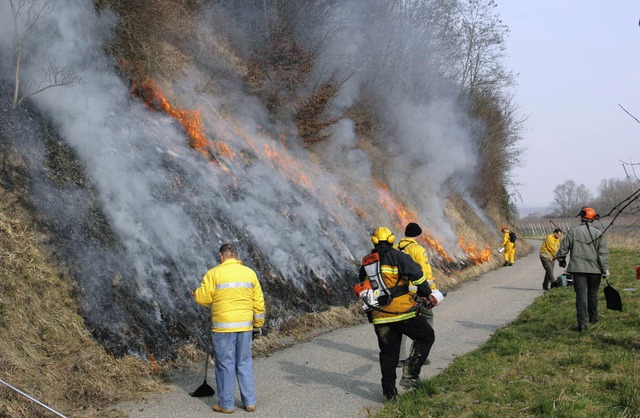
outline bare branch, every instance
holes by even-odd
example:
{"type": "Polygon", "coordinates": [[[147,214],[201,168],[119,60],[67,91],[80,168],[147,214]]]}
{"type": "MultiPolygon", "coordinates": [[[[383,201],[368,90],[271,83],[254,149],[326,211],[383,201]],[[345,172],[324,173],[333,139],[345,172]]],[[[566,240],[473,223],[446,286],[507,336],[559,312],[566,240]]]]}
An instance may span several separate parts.
{"type": "Polygon", "coordinates": [[[626,208],[634,202],[638,201],[640,198],[640,189],[638,189],[628,197],[621,202],[617,205],[607,214],[601,217],[602,218],[610,216],[611,214],[615,212],[615,214],[612,220],[602,232],[604,234],[614,223],[618,216],[623,213],[626,208]]]}
{"type": "Polygon", "coordinates": [[[619,107],[624,111],[637,122],[640,123],[640,120],[634,116],[623,107],[622,105],[618,104],[619,107]]]}
{"type": "Polygon", "coordinates": [[[75,84],[84,84],[85,82],[84,78],[73,69],[67,66],[62,67],[56,66],[50,62],[48,67],[43,71],[45,80],[41,82],[36,90],[23,96],[18,100],[17,105],[19,105],[26,99],[52,87],[67,86],[75,84]]]}

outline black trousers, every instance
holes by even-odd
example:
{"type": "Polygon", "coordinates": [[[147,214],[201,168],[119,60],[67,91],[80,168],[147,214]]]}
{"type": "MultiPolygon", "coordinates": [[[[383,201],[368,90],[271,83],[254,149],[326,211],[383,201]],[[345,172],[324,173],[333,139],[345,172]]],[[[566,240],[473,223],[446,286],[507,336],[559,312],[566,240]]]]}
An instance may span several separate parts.
{"type": "Polygon", "coordinates": [[[598,311],[598,291],[600,286],[602,274],[584,273],[572,273],[574,290],[576,295],[576,309],[578,326],[587,326],[587,319],[591,323],[599,320],[598,311]]]}
{"type": "Polygon", "coordinates": [[[381,381],[384,394],[395,392],[396,368],[399,358],[402,334],[414,340],[412,350],[406,361],[410,375],[404,377],[415,378],[419,376],[421,368],[428,356],[435,339],[433,328],[429,324],[426,317],[418,315],[412,318],[396,322],[381,324],[374,324],[374,328],[378,339],[378,343],[380,350],[379,358],[382,377],[381,381]]]}

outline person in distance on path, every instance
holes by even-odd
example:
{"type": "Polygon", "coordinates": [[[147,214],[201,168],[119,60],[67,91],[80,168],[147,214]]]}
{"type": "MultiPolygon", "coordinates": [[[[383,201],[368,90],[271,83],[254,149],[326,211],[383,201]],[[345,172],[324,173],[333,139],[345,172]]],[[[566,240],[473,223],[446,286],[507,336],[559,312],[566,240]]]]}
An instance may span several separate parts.
{"type": "Polygon", "coordinates": [[[556,256],[560,243],[560,239],[562,235],[562,229],[556,228],[552,233],[547,236],[540,249],[539,254],[541,262],[545,271],[545,274],[543,282],[543,289],[548,290],[551,285],[555,282],[554,269],[554,264],[556,256]]]}
{"type": "Polygon", "coordinates": [[[512,240],[512,235],[509,230],[507,226],[502,226],[501,230],[503,234],[503,240],[501,245],[504,249],[504,262],[503,266],[513,266],[515,259],[515,240],[512,240]]]}
{"type": "Polygon", "coordinates": [[[234,413],[235,401],[235,383],[237,379],[244,408],[249,412],[256,411],[256,396],[253,377],[251,343],[253,338],[261,335],[265,317],[265,310],[263,293],[255,272],[240,261],[236,247],[228,243],[221,246],[219,250],[219,265],[209,270],[204,277],[199,288],[193,292],[195,300],[200,305],[211,306],[212,328],[212,340],[215,359],[215,374],[219,403],[212,406],[215,412],[234,413]]]}
{"type": "Polygon", "coordinates": [[[599,229],[591,225],[593,221],[599,218],[595,210],[589,207],[583,207],[579,214],[581,221],[580,225],[569,230],[564,238],[556,255],[560,267],[565,268],[573,276],[573,285],[576,296],[576,308],[578,331],[583,333],[587,328],[587,318],[590,325],[599,321],[598,306],[598,290],[600,286],[601,279],[609,277],[608,262],[608,248],[603,234],[599,229]],[[571,256],[567,267],[566,255],[571,256]]]}

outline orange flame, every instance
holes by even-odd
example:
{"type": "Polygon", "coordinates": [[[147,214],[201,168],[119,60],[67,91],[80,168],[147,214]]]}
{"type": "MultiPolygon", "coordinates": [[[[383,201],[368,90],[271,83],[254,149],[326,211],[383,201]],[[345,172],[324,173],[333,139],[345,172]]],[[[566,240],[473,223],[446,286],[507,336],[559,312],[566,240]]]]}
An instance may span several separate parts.
{"type": "MultiPolygon", "coordinates": [[[[131,93],[136,96],[142,99],[144,104],[150,109],[156,111],[162,111],[173,118],[178,121],[183,128],[189,139],[189,145],[207,157],[227,174],[232,178],[235,187],[236,180],[228,167],[210,154],[211,143],[206,137],[201,115],[199,111],[183,109],[178,108],[172,105],[161,91],[152,80],[146,78],[141,83],[131,79],[131,93]]],[[[233,153],[226,143],[219,141],[215,141],[215,147],[219,154],[230,159],[233,157],[233,153]]]]}
{"type": "MultiPolygon", "coordinates": [[[[229,146],[223,140],[211,141],[206,136],[201,114],[195,110],[182,109],[172,105],[152,80],[146,78],[141,82],[132,81],[131,93],[141,99],[149,109],[164,112],[180,123],[188,137],[190,146],[208,157],[230,176],[235,182],[235,178],[231,175],[230,169],[210,152],[213,145],[218,154],[228,159],[233,159],[234,155],[229,146]]],[[[254,139],[237,122],[231,121],[231,125],[224,137],[234,134],[245,141],[246,145],[258,154],[262,153],[271,163],[294,183],[303,187],[312,194],[316,196],[316,187],[313,183],[313,173],[307,174],[305,165],[291,154],[286,148],[287,137],[283,132],[278,135],[279,142],[264,145],[262,150],[257,149],[254,139]]],[[[417,213],[405,207],[392,196],[388,185],[382,182],[377,182],[380,205],[390,214],[397,230],[402,230],[406,224],[419,219],[417,213]]],[[[331,191],[336,202],[346,206],[362,220],[368,216],[363,208],[355,204],[347,194],[337,188],[331,187],[331,191]]],[[[483,250],[477,250],[472,242],[467,246],[461,238],[458,243],[475,265],[491,260],[491,251],[487,248],[483,250]]],[[[441,245],[426,230],[419,239],[421,243],[435,251],[443,259],[451,263],[452,259],[441,245]]],[[[283,215],[290,220],[296,216],[286,210],[283,215]]],[[[259,125],[258,130],[263,132],[263,127],[259,125]]],[[[336,215],[337,221],[343,221],[336,215]]],[[[327,203],[329,210],[331,205],[327,203]]]]}
{"type": "MultiPolygon", "coordinates": [[[[407,223],[415,221],[418,219],[417,213],[406,208],[395,201],[390,193],[388,185],[382,182],[377,183],[380,198],[379,203],[386,209],[389,214],[393,216],[395,227],[399,230],[403,230],[407,223]]],[[[441,244],[436,241],[426,230],[421,236],[419,240],[427,246],[434,250],[438,255],[448,262],[452,261],[452,259],[448,254],[441,244]]]]}
{"type": "Polygon", "coordinates": [[[185,131],[189,139],[190,146],[201,152],[211,145],[205,135],[200,111],[180,109],[172,106],[153,81],[147,79],[139,83],[134,80],[132,82],[131,93],[141,98],[148,107],[153,110],[161,110],[178,121],[185,131]]]}
{"type": "Polygon", "coordinates": [[[487,262],[491,260],[491,250],[487,247],[483,250],[477,249],[474,243],[470,242],[468,245],[465,243],[463,238],[460,238],[458,244],[472,261],[477,265],[487,262]]]}

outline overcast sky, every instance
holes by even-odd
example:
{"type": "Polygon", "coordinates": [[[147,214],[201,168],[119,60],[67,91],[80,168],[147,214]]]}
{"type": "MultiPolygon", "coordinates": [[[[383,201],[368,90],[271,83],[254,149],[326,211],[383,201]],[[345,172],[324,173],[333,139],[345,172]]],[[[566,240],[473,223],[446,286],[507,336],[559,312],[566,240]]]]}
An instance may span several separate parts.
{"type": "MultiPolygon", "coordinates": [[[[640,125],[622,110],[618,104],[640,119],[640,0],[617,0],[609,2],[598,0],[498,0],[501,19],[511,29],[507,42],[507,67],[517,74],[516,100],[520,105],[521,112],[526,116],[523,144],[526,148],[524,165],[513,170],[523,201],[518,204],[525,216],[526,208],[548,206],[552,201],[555,186],[569,179],[586,186],[595,194],[602,179],[626,177],[620,161],[640,163],[640,125]]],[[[640,176],[640,165],[635,170],[640,176]]]]}

